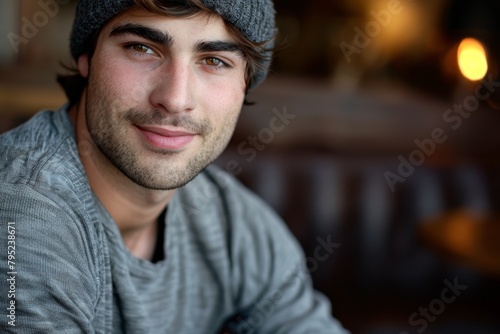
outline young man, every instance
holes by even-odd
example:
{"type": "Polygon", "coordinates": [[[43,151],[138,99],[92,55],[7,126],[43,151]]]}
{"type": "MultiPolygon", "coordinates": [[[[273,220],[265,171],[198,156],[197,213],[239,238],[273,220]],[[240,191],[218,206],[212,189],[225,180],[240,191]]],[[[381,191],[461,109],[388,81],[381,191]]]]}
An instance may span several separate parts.
{"type": "Polygon", "coordinates": [[[266,76],[275,32],[272,0],[80,0],[71,39],[71,51],[77,63],[78,75],[60,79],[71,102],[59,110],[39,113],[24,125],[0,137],[0,190],[1,254],[2,332],[29,333],[218,333],[222,328],[235,333],[344,333],[343,329],[330,315],[329,302],[312,289],[299,246],[275,214],[228,175],[209,165],[224,149],[232,134],[248,89],[255,86],[266,76]]]}

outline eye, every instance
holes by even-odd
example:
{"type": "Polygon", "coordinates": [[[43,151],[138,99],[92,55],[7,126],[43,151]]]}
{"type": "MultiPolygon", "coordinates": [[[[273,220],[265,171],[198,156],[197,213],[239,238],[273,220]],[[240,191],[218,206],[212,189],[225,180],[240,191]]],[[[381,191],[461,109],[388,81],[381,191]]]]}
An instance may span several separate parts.
{"type": "Polygon", "coordinates": [[[211,66],[215,66],[217,67],[223,64],[223,62],[219,59],[211,57],[209,58],[207,58],[206,61],[207,65],[211,66]]]}
{"type": "Polygon", "coordinates": [[[132,51],[141,55],[147,55],[145,54],[154,55],[157,54],[149,47],[145,45],[141,44],[132,44],[127,46],[132,51]]]}
{"type": "Polygon", "coordinates": [[[230,68],[230,65],[223,61],[218,58],[212,57],[208,57],[204,59],[205,64],[211,67],[218,69],[226,68],[230,68]]]}

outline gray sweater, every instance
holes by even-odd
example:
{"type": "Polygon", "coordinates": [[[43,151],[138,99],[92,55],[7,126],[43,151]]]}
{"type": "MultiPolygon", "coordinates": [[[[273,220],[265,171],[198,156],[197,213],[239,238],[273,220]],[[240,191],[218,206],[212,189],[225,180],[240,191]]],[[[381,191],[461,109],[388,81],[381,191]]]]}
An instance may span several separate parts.
{"type": "Polygon", "coordinates": [[[227,174],[210,166],[186,186],[178,190],[169,204],[165,220],[165,260],[155,263],[136,258],[127,250],[115,223],[91,190],[78,155],[73,128],[65,107],[56,112],[48,111],[39,113],[22,126],[0,137],[0,316],[0,333],[129,333],[133,334],[164,333],[186,334],[216,333],[225,326],[235,333],[345,333],[340,324],[331,317],[329,301],[312,289],[300,248],[280,219],[261,201],[227,174]]]}

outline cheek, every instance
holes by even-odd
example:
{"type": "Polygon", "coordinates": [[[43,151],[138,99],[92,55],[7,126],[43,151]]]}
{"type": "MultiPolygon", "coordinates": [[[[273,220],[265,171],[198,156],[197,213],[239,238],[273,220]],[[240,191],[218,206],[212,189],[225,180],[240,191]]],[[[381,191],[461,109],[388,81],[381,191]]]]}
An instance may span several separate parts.
{"type": "Polygon", "coordinates": [[[244,92],[233,85],[231,88],[225,87],[225,89],[222,88],[218,91],[221,93],[212,95],[211,98],[212,113],[219,119],[232,119],[238,116],[242,107],[244,99],[244,92]]]}
{"type": "Polygon", "coordinates": [[[91,79],[93,83],[99,90],[98,94],[107,99],[112,99],[112,103],[126,104],[122,107],[131,107],[136,105],[145,98],[145,84],[141,81],[142,77],[138,74],[136,70],[132,68],[123,66],[119,61],[102,59],[94,64],[96,66],[92,68],[92,72],[91,79]]]}
{"type": "Polygon", "coordinates": [[[228,95],[221,96],[215,100],[213,105],[212,120],[216,126],[219,130],[218,133],[230,133],[232,134],[240,113],[242,107],[244,95],[240,93],[238,94],[234,94],[227,96],[228,95]]]}
{"type": "Polygon", "coordinates": [[[244,75],[236,75],[225,77],[213,78],[204,82],[201,86],[200,92],[203,92],[204,97],[210,100],[211,104],[218,105],[221,112],[234,108],[234,106],[242,106],[245,96],[245,86],[244,75]]]}

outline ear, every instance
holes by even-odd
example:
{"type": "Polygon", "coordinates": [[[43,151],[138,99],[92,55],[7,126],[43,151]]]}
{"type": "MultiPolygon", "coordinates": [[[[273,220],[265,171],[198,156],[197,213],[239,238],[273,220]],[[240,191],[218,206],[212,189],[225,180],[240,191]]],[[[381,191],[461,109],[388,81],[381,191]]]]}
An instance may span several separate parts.
{"type": "Polygon", "coordinates": [[[89,71],[89,67],[88,54],[84,54],[78,58],[78,68],[81,76],[85,78],[88,78],[89,71]]]}

